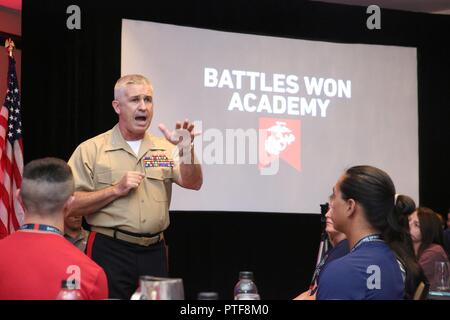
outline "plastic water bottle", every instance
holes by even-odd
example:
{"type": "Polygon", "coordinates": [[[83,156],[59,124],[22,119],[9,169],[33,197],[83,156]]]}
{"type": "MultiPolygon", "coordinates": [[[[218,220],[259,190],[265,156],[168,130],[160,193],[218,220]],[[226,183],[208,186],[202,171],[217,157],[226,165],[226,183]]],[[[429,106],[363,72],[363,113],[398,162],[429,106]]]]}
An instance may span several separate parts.
{"type": "Polygon", "coordinates": [[[255,282],[254,284],[253,272],[249,271],[241,271],[239,274],[239,280],[235,286],[234,291],[234,300],[260,300],[260,298],[255,282]]]}
{"type": "Polygon", "coordinates": [[[56,300],[84,300],[82,295],[79,289],[77,289],[76,282],[69,281],[65,280],[62,280],[61,285],[61,289],[58,294],[56,298],[56,300]]]}

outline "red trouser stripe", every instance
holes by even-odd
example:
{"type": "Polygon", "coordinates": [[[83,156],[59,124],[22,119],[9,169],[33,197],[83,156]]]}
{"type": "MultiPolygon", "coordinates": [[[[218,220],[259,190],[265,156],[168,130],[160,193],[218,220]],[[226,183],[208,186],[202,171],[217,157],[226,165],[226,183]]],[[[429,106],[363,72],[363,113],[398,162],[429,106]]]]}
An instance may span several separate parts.
{"type": "Polygon", "coordinates": [[[96,232],[95,231],[91,231],[89,235],[88,240],[86,251],[87,256],[92,259],[92,254],[93,244],[96,236],[96,232]]]}

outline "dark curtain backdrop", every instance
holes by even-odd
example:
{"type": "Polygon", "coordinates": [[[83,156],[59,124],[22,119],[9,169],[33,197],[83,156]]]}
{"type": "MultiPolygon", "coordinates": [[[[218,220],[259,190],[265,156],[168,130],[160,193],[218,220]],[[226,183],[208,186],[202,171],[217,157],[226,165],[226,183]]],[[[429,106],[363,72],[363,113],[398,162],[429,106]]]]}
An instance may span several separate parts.
{"type": "MultiPolygon", "coordinates": [[[[418,67],[420,203],[443,213],[449,206],[450,192],[449,188],[450,174],[448,156],[450,136],[449,124],[450,110],[450,17],[388,10],[382,10],[382,29],[373,31],[366,29],[366,8],[314,3],[296,0],[218,1],[187,0],[180,3],[130,0],[113,4],[106,1],[52,0],[23,0],[23,62],[22,95],[25,157],[27,161],[44,156],[55,156],[67,159],[79,143],[112,127],[117,120],[111,106],[114,84],[120,75],[121,18],[128,18],[228,31],[306,39],[340,42],[414,46],[418,48],[418,67]],[[81,7],[81,30],[67,30],[66,25],[66,7],[75,3],[81,7]]],[[[307,288],[314,265],[320,237],[320,216],[311,214],[237,213],[215,212],[171,212],[172,223],[167,234],[169,249],[171,275],[184,278],[187,298],[195,298],[198,291],[217,290],[221,298],[230,298],[240,270],[253,270],[263,299],[288,299],[307,288]]]]}

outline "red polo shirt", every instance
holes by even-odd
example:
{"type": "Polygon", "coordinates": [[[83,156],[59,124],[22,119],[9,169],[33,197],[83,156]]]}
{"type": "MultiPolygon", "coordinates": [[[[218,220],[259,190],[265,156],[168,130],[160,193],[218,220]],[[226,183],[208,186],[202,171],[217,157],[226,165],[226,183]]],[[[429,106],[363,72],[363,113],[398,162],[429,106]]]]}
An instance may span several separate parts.
{"type": "Polygon", "coordinates": [[[80,271],[80,290],[84,299],[106,299],[108,295],[107,278],[103,269],[63,237],[55,233],[18,231],[0,241],[0,299],[13,299],[17,300],[28,299],[48,300],[55,299],[61,287],[61,281],[67,279],[71,276],[74,269],[80,271]]]}

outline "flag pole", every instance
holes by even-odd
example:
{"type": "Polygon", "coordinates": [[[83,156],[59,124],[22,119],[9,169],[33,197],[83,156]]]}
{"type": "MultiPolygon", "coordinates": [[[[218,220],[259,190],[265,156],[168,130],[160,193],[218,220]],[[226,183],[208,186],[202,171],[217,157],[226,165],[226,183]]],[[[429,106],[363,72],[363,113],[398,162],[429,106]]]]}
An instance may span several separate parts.
{"type": "Polygon", "coordinates": [[[8,52],[10,57],[13,58],[13,52],[15,45],[12,39],[10,38],[8,38],[5,42],[5,46],[8,52]]]}
{"type": "MultiPolygon", "coordinates": [[[[8,54],[10,58],[13,58],[13,53],[12,53],[14,49],[14,43],[11,38],[7,38],[5,42],[5,47],[7,50],[8,54]]],[[[7,219],[7,234],[9,234],[11,233],[10,226],[10,218],[11,220],[10,212],[8,212],[7,219]]]]}
{"type": "Polygon", "coordinates": [[[7,78],[8,88],[4,104],[1,107],[0,117],[1,135],[1,147],[0,153],[2,164],[4,160],[12,164],[5,167],[7,171],[2,171],[1,183],[6,191],[6,197],[2,195],[2,201],[4,205],[0,207],[0,213],[4,219],[1,223],[2,231],[10,234],[18,229],[23,221],[23,209],[15,196],[15,191],[22,181],[23,159],[21,118],[20,111],[20,97],[13,53],[15,46],[14,41],[10,38],[5,41],[5,46],[9,56],[9,62],[7,78]],[[4,179],[6,173],[11,179],[4,179]],[[20,170],[11,170],[16,167],[20,170]],[[3,224],[6,220],[6,226],[3,224]]]}

